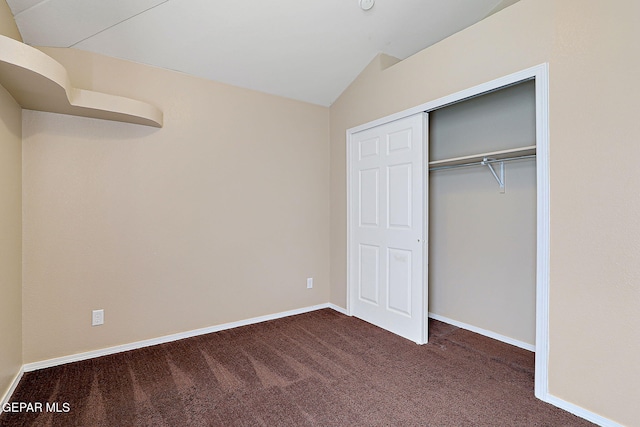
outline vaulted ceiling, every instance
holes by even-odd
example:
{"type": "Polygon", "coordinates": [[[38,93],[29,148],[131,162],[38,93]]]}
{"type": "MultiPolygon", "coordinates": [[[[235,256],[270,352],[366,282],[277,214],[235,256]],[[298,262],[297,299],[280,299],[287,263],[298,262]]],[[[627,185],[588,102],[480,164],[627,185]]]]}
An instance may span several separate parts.
{"type": "Polygon", "coordinates": [[[25,43],[36,46],[71,47],[178,71],[213,80],[326,106],[330,105],[377,54],[382,53],[403,59],[479,21],[518,0],[376,0],[372,9],[364,11],[357,0],[110,0],[8,0],[25,43]]]}

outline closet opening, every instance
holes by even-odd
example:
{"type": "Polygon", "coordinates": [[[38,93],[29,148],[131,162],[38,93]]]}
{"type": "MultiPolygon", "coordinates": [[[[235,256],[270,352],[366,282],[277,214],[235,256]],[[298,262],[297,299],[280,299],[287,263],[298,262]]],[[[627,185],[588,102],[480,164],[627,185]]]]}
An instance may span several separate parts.
{"type": "Polygon", "coordinates": [[[429,208],[428,311],[430,317],[535,352],[536,313],[536,129],[535,80],[529,80],[429,111],[429,208]]]}
{"type": "MultiPolygon", "coordinates": [[[[403,286],[395,290],[396,301],[413,300],[406,284],[419,277],[417,288],[422,304],[414,316],[426,338],[429,317],[486,335],[535,352],[535,397],[548,402],[549,296],[549,147],[548,64],[541,64],[452,94],[347,130],[347,313],[359,317],[359,308],[378,304],[371,296],[378,293],[378,284],[395,280],[403,286]],[[388,266],[404,264],[362,237],[398,226],[389,222],[389,214],[410,219],[409,211],[419,212],[423,221],[412,241],[425,243],[420,250],[424,257],[412,257],[415,275],[388,273],[388,266]],[[413,164],[422,174],[422,196],[409,201],[408,192],[389,192],[393,170],[381,163],[364,164],[371,158],[414,146],[397,136],[421,133],[424,150],[415,153],[418,162],[413,164]],[[395,198],[396,205],[388,207],[388,201],[395,198]],[[400,134],[393,126],[405,126],[400,134]],[[405,118],[414,124],[410,131],[405,118]]],[[[388,309],[391,293],[383,287],[380,296],[388,309]]],[[[394,319],[384,320],[380,323],[394,324],[394,319]]]]}

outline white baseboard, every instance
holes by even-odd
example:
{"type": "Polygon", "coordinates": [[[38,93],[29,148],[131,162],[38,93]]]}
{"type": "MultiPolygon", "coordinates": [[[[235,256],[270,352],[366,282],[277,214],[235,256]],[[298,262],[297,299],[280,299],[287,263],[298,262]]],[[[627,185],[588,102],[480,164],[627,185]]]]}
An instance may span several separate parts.
{"type": "Polygon", "coordinates": [[[23,367],[23,372],[30,372],[36,370],[89,359],[117,353],[141,348],[170,342],[201,335],[272,320],[294,315],[301,314],[326,308],[331,308],[337,311],[341,311],[338,306],[333,307],[332,304],[326,303],[298,309],[243,320],[174,334],[117,346],[90,351],[26,364],[23,367]]]}
{"type": "MultiPolygon", "coordinates": [[[[603,427],[624,427],[621,425],[611,420],[589,411],[581,407],[558,398],[547,393],[545,396],[539,396],[541,400],[566,411],[586,420],[603,427]]],[[[535,346],[480,328],[442,316],[430,312],[428,317],[474,332],[530,351],[535,351],[535,346]]]]}
{"type": "MultiPolygon", "coordinates": [[[[0,413],[5,403],[9,401],[24,373],[36,370],[121,352],[179,340],[205,334],[263,322],[322,309],[329,308],[348,316],[347,310],[332,303],[326,303],[298,309],[243,320],[164,336],[152,339],[61,357],[23,365],[15,377],[10,387],[0,401],[0,413]]],[[[623,427],[623,426],[574,404],[570,403],[548,394],[540,399],[602,427],[623,427]]],[[[429,317],[468,330],[472,331],[527,350],[535,351],[535,346],[486,330],[435,314],[429,312],[429,317]]]]}
{"type": "Polygon", "coordinates": [[[461,322],[439,315],[429,312],[428,316],[433,319],[465,329],[506,343],[530,351],[535,352],[535,346],[494,332],[461,322]]]}
{"type": "Polygon", "coordinates": [[[332,303],[328,303],[328,308],[330,308],[340,313],[348,316],[349,315],[347,310],[346,309],[336,305],[332,303]]]}
{"type": "Polygon", "coordinates": [[[16,375],[13,380],[9,388],[0,400],[0,413],[4,412],[2,409],[6,403],[8,403],[23,375],[25,371],[23,366],[16,375]]]}
{"type": "Polygon", "coordinates": [[[602,427],[624,427],[623,425],[589,411],[581,407],[548,394],[542,400],[548,403],[573,414],[579,417],[598,425],[602,427]]]}

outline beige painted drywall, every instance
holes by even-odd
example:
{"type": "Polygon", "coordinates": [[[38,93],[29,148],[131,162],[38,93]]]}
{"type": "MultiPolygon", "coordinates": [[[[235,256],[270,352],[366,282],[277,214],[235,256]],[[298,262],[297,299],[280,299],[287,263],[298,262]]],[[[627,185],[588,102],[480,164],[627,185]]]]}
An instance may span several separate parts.
{"type": "MultiPolygon", "coordinates": [[[[0,86],[0,344],[0,399],[5,395],[22,366],[22,298],[21,291],[22,269],[22,231],[21,175],[22,171],[21,162],[22,151],[21,144],[22,130],[21,109],[5,89],[0,86]]],[[[19,38],[12,16],[5,1],[0,0],[0,34],[19,38]]]]}
{"type": "Polygon", "coordinates": [[[346,307],[346,158],[345,137],[347,129],[465,89],[525,68],[545,62],[550,52],[554,33],[553,20],[553,5],[546,1],[534,6],[522,1],[457,34],[390,67],[386,67],[383,54],[376,57],[331,107],[331,300],[336,304],[346,307]],[[525,27],[519,22],[511,22],[508,17],[514,14],[512,9],[534,14],[525,27]],[[510,34],[509,43],[503,41],[503,34],[510,34]],[[490,59],[494,57],[501,58],[503,63],[490,59]],[[530,33],[536,34],[535,39],[530,33]]]}
{"type": "Polygon", "coordinates": [[[497,7],[496,5],[487,16],[489,16],[498,12],[514,4],[521,0],[502,0],[498,3],[497,7]]]}
{"type": "Polygon", "coordinates": [[[0,0],[0,34],[14,39],[19,41],[23,41],[21,35],[18,29],[12,13],[6,1],[7,0],[0,0]]]}
{"type": "Polygon", "coordinates": [[[0,80],[3,86],[13,97],[20,106],[25,109],[126,122],[158,127],[162,127],[162,112],[153,105],[129,98],[73,87],[65,69],[61,64],[39,50],[9,37],[0,36],[0,80]]]}
{"type": "MultiPolygon", "coordinates": [[[[432,171],[429,175],[429,313],[484,329],[531,345],[535,345],[536,267],[536,165],[534,159],[505,163],[505,192],[500,194],[498,184],[486,166],[432,171]]],[[[429,141],[430,161],[526,146],[535,145],[535,90],[533,80],[431,112],[429,119],[429,141]]]]}
{"type": "Polygon", "coordinates": [[[5,89],[0,86],[0,343],[0,399],[8,389],[10,384],[22,365],[22,315],[21,276],[22,272],[21,255],[22,247],[21,224],[22,219],[21,190],[21,110],[5,89]]]}
{"type": "Polygon", "coordinates": [[[0,86],[0,343],[0,398],[6,393],[22,364],[22,305],[21,284],[22,270],[21,257],[22,247],[21,224],[22,219],[21,184],[21,109],[4,89],[0,86]]]}
{"type": "Polygon", "coordinates": [[[344,307],[346,300],[346,224],[345,131],[349,128],[547,61],[550,72],[550,147],[551,223],[549,391],[552,395],[624,425],[637,425],[640,415],[638,399],[640,341],[636,339],[640,324],[640,243],[640,178],[636,161],[640,152],[640,122],[636,117],[640,107],[640,96],[637,78],[640,74],[640,56],[638,51],[640,3],[634,0],[603,2],[592,0],[523,0],[383,71],[379,59],[374,60],[331,107],[331,301],[344,307]]]}
{"type": "Polygon", "coordinates": [[[24,361],[28,363],[328,302],[329,246],[329,187],[328,108],[277,97],[154,68],[69,49],[43,49],[66,67],[75,86],[138,99],[157,105],[164,113],[163,129],[25,110],[23,123],[24,253],[24,361]],[[105,325],[91,327],[91,310],[105,309],[105,325]],[[306,277],[314,277],[314,289],[306,289],[306,277]]]}

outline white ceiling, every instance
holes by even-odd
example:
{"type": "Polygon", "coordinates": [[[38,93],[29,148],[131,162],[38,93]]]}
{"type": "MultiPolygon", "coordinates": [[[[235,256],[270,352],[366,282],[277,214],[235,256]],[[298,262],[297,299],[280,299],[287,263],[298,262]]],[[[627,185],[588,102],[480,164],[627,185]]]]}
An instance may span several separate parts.
{"type": "Polygon", "coordinates": [[[378,0],[368,13],[360,9],[358,0],[121,0],[8,0],[25,43],[36,46],[72,47],[174,70],[205,78],[326,106],[330,105],[377,54],[382,53],[403,59],[481,20],[490,14],[518,0],[378,0]]]}

